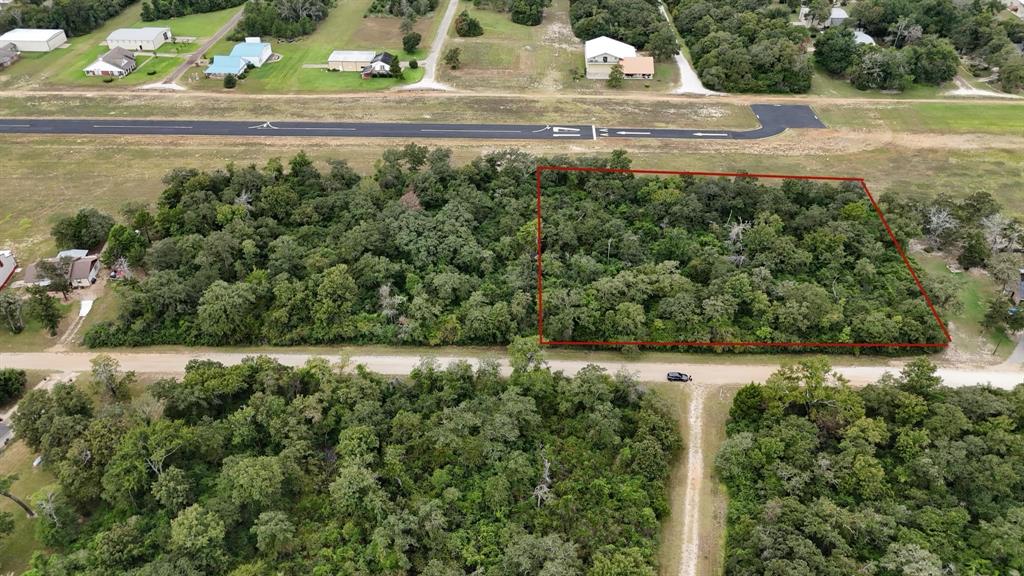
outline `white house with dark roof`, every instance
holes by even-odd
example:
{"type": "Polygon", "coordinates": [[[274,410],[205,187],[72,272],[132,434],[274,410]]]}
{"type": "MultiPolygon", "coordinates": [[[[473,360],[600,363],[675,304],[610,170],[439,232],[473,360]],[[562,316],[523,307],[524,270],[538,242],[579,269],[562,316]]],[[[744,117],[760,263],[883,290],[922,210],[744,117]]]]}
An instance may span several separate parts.
{"type": "Polygon", "coordinates": [[[95,61],[83,70],[87,76],[123,77],[134,71],[137,67],[135,55],[130,51],[120,47],[116,47],[101,56],[95,61]]]}
{"type": "Polygon", "coordinates": [[[155,51],[161,46],[173,38],[170,28],[164,27],[144,27],[142,28],[126,28],[118,29],[110,33],[106,40],[107,46],[112,49],[119,47],[129,50],[138,51],[155,51]]]}

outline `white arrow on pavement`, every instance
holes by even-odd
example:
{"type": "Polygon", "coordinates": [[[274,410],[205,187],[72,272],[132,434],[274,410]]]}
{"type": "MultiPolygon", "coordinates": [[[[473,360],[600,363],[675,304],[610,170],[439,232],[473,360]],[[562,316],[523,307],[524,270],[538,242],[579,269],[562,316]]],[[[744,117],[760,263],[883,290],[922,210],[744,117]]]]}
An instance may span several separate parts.
{"type": "Polygon", "coordinates": [[[651,133],[652,132],[640,131],[616,131],[615,133],[619,135],[650,135],[651,133]]]}
{"type": "Polygon", "coordinates": [[[535,133],[544,132],[542,131],[550,130],[552,126],[548,125],[543,128],[538,130],[532,131],[535,133]]]}
{"type": "Polygon", "coordinates": [[[694,132],[693,135],[696,136],[715,136],[720,137],[729,136],[729,134],[727,133],[712,133],[694,132]]]}
{"type": "Polygon", "coordinates": [[[273,125],[269,121],[262,124],[255,126],[251,126],[248,128],[253,129],[278,129],[277,127],[273,125]]]}
{"type": "Polygon", "coordinates": [[[553,127],[553,131],[557,133],[560,132],[579,132],[580,130],[579,128],[563,127],[555,126],[557,127],[553,127]]]}

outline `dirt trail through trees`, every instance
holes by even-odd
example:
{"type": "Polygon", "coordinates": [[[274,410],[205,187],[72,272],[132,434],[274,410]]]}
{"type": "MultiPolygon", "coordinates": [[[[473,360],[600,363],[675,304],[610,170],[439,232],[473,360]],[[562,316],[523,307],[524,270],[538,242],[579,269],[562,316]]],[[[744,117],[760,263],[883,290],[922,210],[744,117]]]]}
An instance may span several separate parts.
{"type": "Polygon", "coordinates": [[[698,576],[697,572],[700,538],[700,499],[704,470],[703,466],[704,458],[702,446],[703,440],[703,410],[706,391],[703,385],[696,385],[691,388],[688,415],[688,436],[685,440],[687,448],[687,461],[686,484],[684,495],[684,516],[683,549],[680,557],[679,576],[698,576]]]}

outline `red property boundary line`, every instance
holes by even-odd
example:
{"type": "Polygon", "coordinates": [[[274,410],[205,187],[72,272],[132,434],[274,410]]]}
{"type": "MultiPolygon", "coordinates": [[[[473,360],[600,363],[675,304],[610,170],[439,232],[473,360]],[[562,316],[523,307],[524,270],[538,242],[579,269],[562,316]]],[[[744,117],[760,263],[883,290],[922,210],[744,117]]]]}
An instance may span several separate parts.
{"type": "Polygon", "coordinates": [[[885,218],[878,204],[868,188],[863,178],[827,176],[790,175],[768,174],[655,170],[647,169],[621,169],[590,167],[558,166],[537,166],[536,172],[537,248],[538,336],[540,345],[593,346],[606,345],[681,346],[795,347],[848,348],[946,348],[953,339],[885,218]],[[857,182],[864,191],[895,247],[946,339],[945,343],[910,343],[818,342],[769,342],[683,341],[664,342],[658,341],[579,341],[545,340],[543,333],[542,222],[542,175],[543,171],[572,172],[587,172],[691,176],[736,177],[857,182]]]}

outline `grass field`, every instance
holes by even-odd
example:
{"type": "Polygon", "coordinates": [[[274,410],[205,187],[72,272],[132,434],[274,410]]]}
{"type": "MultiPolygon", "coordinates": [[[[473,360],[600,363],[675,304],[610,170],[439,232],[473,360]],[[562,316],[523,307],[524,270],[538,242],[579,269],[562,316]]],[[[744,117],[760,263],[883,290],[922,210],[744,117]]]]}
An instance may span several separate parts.
{"type": "Polygon", "coordinates": [[[671,507],[670,516],[663,522],[659,541],[659,575],[664,576],[677,576],[684,537],[684,497],[687,469],[686,446],[689,431],[688,427],[689,391],[683,386],[665,382],[644,384],[648,388],[654,390],[665,400],[676,419],[683,441],[683,447],[672,470],[669,482],[669,500],[671,507]]]}
{"type": "Polygon", "coordinates": [[[679,99],[670,101],[636,100],[616,102],[614,106],[595,106],[591,97],[541,99],[485,96],[443,96],[409,93],[384,93],[372,95],[277,96],[239,98],[226,90],[219,93],[161,95],[149,93],[101,96],[77,95],[45,95],[0,96],[0,116],[15,117],[51,116],[56,117],[243,119],[273,118],[281,120],[420,121],[461,123],[560,123],[595,124],[599,126],[621,126],[624,118],[637,126],[751,129],[759,124],[747,105],[679,99]]]}
{"type": "Polygon", "coordinates": [[[171,27],[172,33],[182,36],[208,37],[227,21],[239,8],[148,23],[140,21],[141,3],[135,3],[95,31],[89,34],[69,39],[67,48],[60,48],[51,52],[26,54],[21,61],[0,73],[0,89],[17,89],[21,90],[48,89],[63,87],[87,87],[99,90],[114,90],[155,81],[171,71],[186,54],[194,50],[197,45],[193,43],[179,45],[166,44],[160,48],[159,53],[180,53],[182,57],[170,56],[147,61],[147,57],[140,57],[138,70],[125,78],[109,83],[104,83],[101,78],[86,77],[81,70],[107,50],[103,43],[106,37],[115,29],[158,25],[171,27]],[[156,70],[158,74],[146,75],[149,70],[156,70]]]}
{"type": "Polygon", "coordinates": [[[998,294],[999,286],[990,276],[975,271],[956,274],[948,270],[946,260],[939,256],[915,251],[913,258],[919,266],[931,275],[939,277],[956,277],[961,285],[959,297],[964,309],[957,315],[943,315],[943,319],[951,331],[958,349],[969,354],[991,355],[1001,359],[1008,357],[1013,348],[1013,341],[1002,331],[993,331],[985,329],[981,324],[985,314],[986,301],[998,294]]]}
{"type": "MultiPolygon", "coordinates": [[[[448,32],[447,46],[460,47],[462,64],[457,71],[442,66],[439,70],[441,80],[460,89],[476,91],[512,90],[537,92],[600,93],[611,91],[604,81],[582,80],[573,79],[584,70],[583,43],[573,35],[568,18],[568,0],[555,0],[546,8],[543,22],[537,27],[524,26],[511,22],[509,14],[486,9],[479,9],[467,4],[460,6],[480,21],[485,33],[480,37],[462,38],[455,33],[454,24],[448,32]]],[[[627,80],[616,92],[666,92],[678,83],[678,69],[673,62],[656,64],[654,80],[627,80]]]]}
{"type": "MultiPolygon", "coordinates": [[[[234,7],[218,11],[147,22],[139,22],[138,26],[159,27],[169,27],[175,36],[182,37],[209,38],[217,31],[238,11],[244,9],[240,7],[234,7]]],[[[166,45],[160,49],[164,51],[166,45]]]]}
{"type": "MultiPolygon", "coordinates": [[[[33,552],[42,548],[35,539],[35,519],[27,518],[25,514],[16,504],[5,498],[0,498],[0,510],[13,513],[15,521],[14,531],[0,541],[0,572],[4,573],[19,574],[28,568],[28,564],[33,552]]],[[[56,479],[52,473],[42,467],[31,467],[35,456],[23,441],[15,441],[0,453],[0,474],[18,474],[18,479],[11,488],[11,492],[27,502],[31,502],[31,498],[34,494],[47,487],[56,487],[56,479]]]]}
{"type": "Polygon", "coordinates": [[[979,133],[1001,135],[1024,136],[1024,105],[1017,103],[981,103],[959,102],[942,103],[932,102],[898,103],[885,104],[864,102],[853,104],[816,104],[815,108],[822,119],[829,127],[880,130],[899,132],[956,134],[979,133]]]}
{"type": "Polygon", "coordinates": [[[846,79],[833,77],[820,67],[816,66],[812,77],[811,88],[808,94],[815,96],[822,96],[852,98],[878,98],[898,100],[903,99],[938,98],[945,92],[957,88],[952,81],[939,86],[916,84],[901,92],[884,92],[877,90],[862,91],[857,89],[846,79]]]}
{"type": "MultiPolygon", "coordinates": [[[[312,34],[292,42],[272,41],[273,51],[281,56],[280,61],[268,63],[258,69],[250,71],[247,78],[235,88],[234,92],[255,94],[266,93],[335,92],[378,91],[417,81],[423,76],[423,70],[408,70],[403,81],[387,78],[362,80],[357,73],[329,73],[322,69],[307,66],[326,65],[330,54],[335,50],[364,50],[387,51],[398,55],[401,61],[425,56],[440,17],[436,12],[419,19],[414,28],[425,38],[419,49],[411,55],[401,50],[400,19],[388,17],[363,17],[373,0],[345,0],[336,6],[312,34]]],[[[184,77],[180,83],[194,90],[224,91],[222,80],[184,77]]],[[[223,40],[207,51],[206,56],[229,53],[235,42],[223,40]]]]}
{"type": "Polygon", "coordinates": [[[0,352],[19,352],[44,350],[58,343],[61,334],[68,329],[78,315],[79,304],[74,301],[64,302],[60,300],[59,307],[63,316],[59,327],[57,336],[51,337],[46,329],[38,322],[27,317],[27,310],[25,310],[25,328],[19,335],[12,334],[6,327],[0,328],[0,352]]]}

